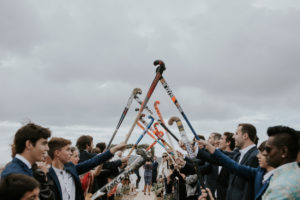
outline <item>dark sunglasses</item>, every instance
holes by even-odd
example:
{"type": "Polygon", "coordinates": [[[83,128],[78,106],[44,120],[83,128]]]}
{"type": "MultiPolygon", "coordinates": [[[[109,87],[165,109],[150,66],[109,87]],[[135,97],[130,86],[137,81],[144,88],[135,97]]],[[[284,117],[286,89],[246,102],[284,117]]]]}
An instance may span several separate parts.
{"type": "Polygon", "coordinates": [[[269,152],[273,149],[269,147],[265,147],[264,149],[267,153],[271,153],[269,152]]]}

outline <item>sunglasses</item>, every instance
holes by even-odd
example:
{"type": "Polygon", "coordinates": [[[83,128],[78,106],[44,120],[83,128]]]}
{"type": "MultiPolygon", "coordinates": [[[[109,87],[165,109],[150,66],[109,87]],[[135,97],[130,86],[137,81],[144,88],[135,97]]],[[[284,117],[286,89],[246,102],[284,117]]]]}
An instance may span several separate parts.
{"type": "Polygon", "coordinates": [[[273,148],[267,147],[265,147],[264,151],[265,149],[267,153],[270,153],[272,149],[273,148]]]}
{"type": "Polygon", "coordinates": [[[168,157],[165,155],[163,156],[161,157],[168,157]]]}

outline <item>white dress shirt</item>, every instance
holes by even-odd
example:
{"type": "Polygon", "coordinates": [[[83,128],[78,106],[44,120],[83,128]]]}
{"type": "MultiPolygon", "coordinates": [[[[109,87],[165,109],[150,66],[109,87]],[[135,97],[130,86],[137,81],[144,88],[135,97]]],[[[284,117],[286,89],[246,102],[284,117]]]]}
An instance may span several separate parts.
{"type": "Polygon", "coordinates": [[[241,150],[239,150],[239,151],[241,155],[240,154],[239,164],[241,162],[245,154],[252,148],[256,146],[257,145],[253,144],[241,150]]]}
{"type": "Polygon", "coordinates": [[[20,160],[25,164],[26,164],[26,165],[30,170],[32,167],[32,166],[28,160],[19,154],[16,154],[15,158],[16,158],[20,160]]]}
{"type": "Polygon", "coordinates": [[[74,180],[71,174],[65,170],[58,169],[54,167],[53,168],[58,178],[60,184],[62,195],[63,200],[75,200],[75,192],[76,188],[74,180]]]}

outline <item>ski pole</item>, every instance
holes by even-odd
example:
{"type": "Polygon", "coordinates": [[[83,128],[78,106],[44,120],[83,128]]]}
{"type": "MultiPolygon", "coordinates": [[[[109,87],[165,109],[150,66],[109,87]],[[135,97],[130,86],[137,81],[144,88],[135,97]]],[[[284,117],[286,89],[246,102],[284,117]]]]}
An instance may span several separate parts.
{"type": "Polygon", "coordinates": [[[114,138],[125,117],[129,109],[131,104],[132,104],[133,98],[137,95],[142,93],[142,90],[138,88],[136,88],[132,91],[131,95],[128,100],[125,108],[118,123],[116,128],[106,148],[107,149],[109,149],[114,138]]]}
{"type": "Polygon", "coordinates": [[[136,125],[136,124],[140,117],[152,94],[159,80],[162,76],[163,71],[166,69],[164,64],[163,61],[159,60],[155,60],[157,61],[154,61],[154,65],[157,66],[158,66],[156,70],[156,75],[151,85],[143,102],[142,103],[141,108],[140,106],[139,112],[131,128],[126,136],[125,141],[125,143],[126,145],[132,132],[136,125]]]}

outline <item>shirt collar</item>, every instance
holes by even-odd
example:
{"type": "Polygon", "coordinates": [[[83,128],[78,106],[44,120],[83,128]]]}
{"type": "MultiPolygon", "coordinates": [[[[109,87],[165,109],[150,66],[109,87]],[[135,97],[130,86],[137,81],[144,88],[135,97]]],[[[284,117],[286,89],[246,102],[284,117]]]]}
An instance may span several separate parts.
{"type": "Polygon", "coordinates": [[[243,153],[243,155],[247,153],[250,149],[256,146],[257,145],[253,144],[243,149],[239,150],[242,155],[243,153]]]}
{"type": "Polygon", "coordinates": [[[266,173],[263,177],[263,182],[264,182],[270,178],[273,174],[274,173],[274,169],[266,173]]]}
{"type": "Polygon", "coordinates": [[[65,172],[65,170],[59,169],[52,166],[52,167],[56,173],[56,174],[63,175],[65,172]]]}
{"type": "Polygon", "coordinates": [[[32,168],[32,166],[30,162],[25,158],[19,154],[16,154],[15,158],[19,159],[20,160],[30,169],[32,168]]]}

